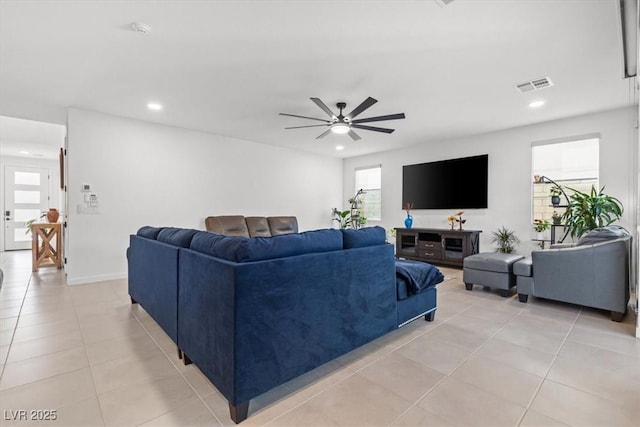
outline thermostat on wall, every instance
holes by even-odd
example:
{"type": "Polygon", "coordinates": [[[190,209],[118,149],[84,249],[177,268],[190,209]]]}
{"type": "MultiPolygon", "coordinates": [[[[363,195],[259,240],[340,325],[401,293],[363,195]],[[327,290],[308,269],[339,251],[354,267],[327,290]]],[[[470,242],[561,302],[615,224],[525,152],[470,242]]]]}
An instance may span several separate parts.
{"type": "Polygon", "coordinates": [[[82,192],[89,192],[91,191],[91,187],[90,184],[82,184],[82,192]]]}

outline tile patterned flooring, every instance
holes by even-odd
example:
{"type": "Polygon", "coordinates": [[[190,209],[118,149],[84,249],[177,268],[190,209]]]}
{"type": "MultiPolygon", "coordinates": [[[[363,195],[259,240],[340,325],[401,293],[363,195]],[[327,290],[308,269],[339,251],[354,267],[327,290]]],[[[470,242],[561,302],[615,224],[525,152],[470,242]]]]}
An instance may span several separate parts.
{"type": "MultiPolygon", "coordinates": [[[[607,313],[533,298],[526,304],[519,303],[516,296],[504,299],[495,292],[477,287],[469,293],[461,282],[462,271],[442,268],[448,279],[438,286],[439,306],[434,323],[419,320],[251,400],[246,426],[557,426],[637,426],[640,419],[640,340],[633,337],[635,318],[629,313],[621,324],[610,321],[607,313]]],[[[29,252],[4,252],[0,257],[6,280],[0,291],[0,425],[95,426],[232,426],[226,402],[194,365],[182,366],[172,342],[141,307],[129,303],[126,279],[68,287],[61,271],[47,268],[31,274],[29,252]],[[56,421],[10,420],[17,410],[56,410],[56,421]]]]}

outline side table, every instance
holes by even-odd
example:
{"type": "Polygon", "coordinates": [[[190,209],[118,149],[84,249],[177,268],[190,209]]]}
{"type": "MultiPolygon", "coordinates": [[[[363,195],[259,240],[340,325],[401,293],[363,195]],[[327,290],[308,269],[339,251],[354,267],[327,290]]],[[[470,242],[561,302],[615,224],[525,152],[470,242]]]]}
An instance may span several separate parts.
{"type": "Polygon", "coordinates": [[[32,234],[32,271],[36,272],[39,267],[53,267],[62,268],[62,242],[61,223],[33,223],[31,228],[32,234]]]}

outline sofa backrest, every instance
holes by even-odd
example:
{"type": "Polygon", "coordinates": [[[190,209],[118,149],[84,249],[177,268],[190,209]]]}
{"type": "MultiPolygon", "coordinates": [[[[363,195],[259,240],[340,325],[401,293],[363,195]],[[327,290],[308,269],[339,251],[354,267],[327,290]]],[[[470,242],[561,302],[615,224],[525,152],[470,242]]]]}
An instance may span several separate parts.
{"type": "Polygon", "coordinates": [[[199,231],[191,229],[186,229],[171,227],[164,228],[158,233],[157,240],[174,246],[186,248],[190,246],[192,238],[199,231]]]}
{"type": "Polygon", "coordinates": [[[249,233],[245,219],[245,217],[241,215],[237,215],[233,216],[210,216],[205,219],[205,224],[207,231],[211,231],[221,235],[249,237],[249,233]]]}
{"type": "Polygon", "coordinates": [[[379,226],[372,227],[368,227],[357,229],[342,229],[343,237],[343,245],[344,249],[349,249],[362,247],[382,245],[386,243],[386,233],[385,229],[379,226]]]}
{"type": "Polygon", "coordinates": [[[136,235],[150,239],[155,240],[156,240],[159,233],[162,229],[161,227],[145,226],[143,226],[137,231],[136,235]]]}
{"type": "Polygon", "coordinates": [[[267,219],[269,226],[270,231],[272,236],[294,233],[298,233],[298,224],[296,216],[277,216],[275,217],[268,217],[267,219]]]}
{"type": "Polygon", "coordinates": [[[231,236],[254,237],[264,237],[295,233],[298,233],[298,225],[297,218],[293,216],[258,217],[259,216],[246,217],[239,215],[233,216],[210,216],[205,219],[205,224],[206,230],[222,235],[231,236]]]}
{"type": "Polygon", "coordinates": [[[298,233],[292,233],[278,236],[249,238],[238,236],[225,236],[207,232],[199,232],[192,239],[190,249],[232,262],[249,262],[288,257],[306,254],[343,250],[343,238],[340,230],[330,229],[325,229],[298,233]]]}
{"type": "Polygon", "coordinates": [[[246,224],[249,232],[249,237],[270,237],[271,234],[267,218],[263,217],[245,217],[246,224]]]}

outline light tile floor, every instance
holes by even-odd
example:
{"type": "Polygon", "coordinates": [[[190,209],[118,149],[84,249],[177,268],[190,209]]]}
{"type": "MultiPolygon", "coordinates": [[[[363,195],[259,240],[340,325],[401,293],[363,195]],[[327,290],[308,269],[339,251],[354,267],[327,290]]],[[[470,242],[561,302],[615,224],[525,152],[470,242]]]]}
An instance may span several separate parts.
{"type": "MultiPolygon", "coordinates": [[[[504,299],[495,292],[477,287],[468,293],[461,282],[461,271],[443,268],[448,280],[438,286],[439,307],[433,323],[421,319],[291,381],[251,401],[246,426],[432,426],[637,426],[640,421],[640,341],[633,336],[635,317],[629,313],[622,324],[610,321],[608,313],[531,298],[528,304],[519,303],[516,296],[504,299]]],[[[0,264],[5,272],[5,282],[0,291],[0,425],[131,426],[231,426],[227,403],[194,365],[184,366],[177,356],[175,345],[140,306],[130,304],[125,280],[67,287],[62,271],[47,268],[31,274],[29,252],[7,252],[0,254],[0,264]],[[12,420],[24,410],[28,419],[56,410],[56,421],[12,420]]]]}

